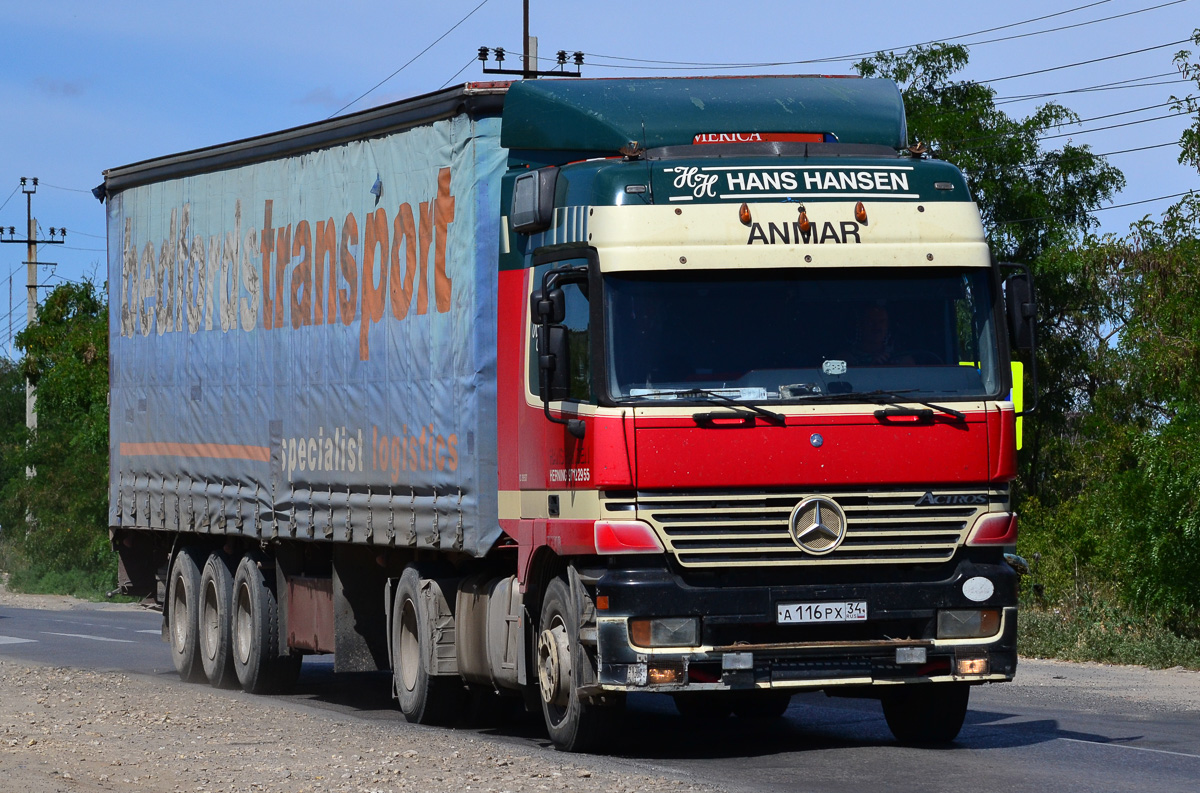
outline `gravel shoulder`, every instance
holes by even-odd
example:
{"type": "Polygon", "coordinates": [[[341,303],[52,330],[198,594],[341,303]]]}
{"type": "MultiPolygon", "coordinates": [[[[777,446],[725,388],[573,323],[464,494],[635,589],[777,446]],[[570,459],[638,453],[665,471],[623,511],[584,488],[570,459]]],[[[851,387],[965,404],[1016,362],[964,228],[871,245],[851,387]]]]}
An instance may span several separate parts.
{"type": "MultiPolygon", "coordinates": [[[[0,789],[25,793],[98,793],[102,791],[262,793],[398,793],[402,791],[577,791],[583,793],[651,791],[700,793],[719,789],[690,780],[643,773],[616,759],[564,754],[501,742],[473,733],[395,723],[374,724],[263,697],[135,675],[43,666],[0,656],[0,789]]],[[[137,604],[88,603],[64,597],[9,593],[0,585],[0,607],[81,610],[139,609],[137,604]]]]}
{"type": "MultiPolygon", "coordinates": [[[[28,793],[226,791],[335,792],[464,791],[662,791],[669,793],[717,790],[690,778],[657,776],[610,758],[567,755],[501,742],[470,732],[368,722],[265,698],[141,676],[42,666],[0,656],[0,774],[4,789],[28,793]]],[[[1200,712],[1200,672],[1178,669],[1156,670],[1022,658],[1016,681],[1005,686],[1006,694],[1030,702],[1053,703],[1068,700],[1103,713],[1117,706],[1136,712],[1200,712]]],[[[136,604],[94,604],[56,596],[31,596],[6,592],[0,585],[0,606],[64,610],[139,609],[136,604]]]]}

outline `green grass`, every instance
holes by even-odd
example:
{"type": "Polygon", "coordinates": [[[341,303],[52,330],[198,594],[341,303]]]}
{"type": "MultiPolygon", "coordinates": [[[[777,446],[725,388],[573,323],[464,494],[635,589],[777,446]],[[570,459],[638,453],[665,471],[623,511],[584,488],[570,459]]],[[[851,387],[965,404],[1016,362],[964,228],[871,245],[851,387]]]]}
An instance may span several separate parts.
{"type": "Polygon", "coordinates": [[[1024,656],[1118,664],[1132,664],[1155,668],[1183,667],[1200,670],[1200,640],[1179,635],[1154,618],[1135,615],[1124,610],[1104,603],[1086,603],[1073,606],[1047,607],[1026,607],[1021,610],[1018,621],[1018,650],[1024,656]]]}

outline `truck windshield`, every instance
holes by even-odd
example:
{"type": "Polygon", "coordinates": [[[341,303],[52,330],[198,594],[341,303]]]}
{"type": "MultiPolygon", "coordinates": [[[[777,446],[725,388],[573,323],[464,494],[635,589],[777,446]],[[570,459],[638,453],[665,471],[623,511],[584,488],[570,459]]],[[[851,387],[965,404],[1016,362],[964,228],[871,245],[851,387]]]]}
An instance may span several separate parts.
{"type": "Polygon", "coordinates": [[[755,402],[845,398],[850,401],[867,392],[887,392],[922,399],[976,399],[997,396],[1001,381],[990,272],[982,268],[864,268],[856,270],[804,269],[763,271],[655,272],[608,274],[604,279],[610,394],[617,399],[691,399],[696,389],[707,389],[728,397],[755,402]]]}

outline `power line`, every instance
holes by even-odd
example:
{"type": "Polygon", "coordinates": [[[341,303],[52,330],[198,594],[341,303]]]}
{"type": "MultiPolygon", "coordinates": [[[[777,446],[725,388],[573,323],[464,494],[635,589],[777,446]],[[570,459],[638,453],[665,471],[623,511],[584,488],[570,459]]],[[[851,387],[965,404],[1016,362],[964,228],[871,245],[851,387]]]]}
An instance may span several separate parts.
{"type": "Polygon", "coordinates": [[[53,188],[54,189],[73,192],[89,193],[93,192],[89,189],[84,189],[64,187],[46,183],[43,181],[40,186],[53,188]]]}
{"type": "Polygon", "coordinates": [[[74,235],[78,235],[100,239],[107,239],[107,235],[97,235],[79,231],[70,228],[66,230],[74,235]]]}
{"type": "Polygon", "coordinates": [[[358,102],[394,77],[414,62],[456,29],[490,1],[483,0],[449,29],[416,55],[388,76],[358,97],[331,114],[326,118],[332,118],[358,102]]]}
{"type": "MultiPolygon", "coordinates": [[[[875,54],[882,49],[801,61],[794,61],[775,64],[760,64],[748,63],[740,64],[703,62],[670,61],[605,55],[596,53],[586,53],[590,58],[603,58],[641,63],[651,63],[690,67],[745,68],[773,65],[798,65],[817,63],[843,61],[875,54]]],[[[968,33],[921,42],[888,49],[891,51],[912,49],[916,47],[995,32],[1060,16],[1111,2],[1111,0],[1100,0],[1055,13],[968,33]]]]}
{"type": "Polygon", "coordinates": [[[1108,56],[1037,70],[985,80],[975,81],[981,83],[991,83],[1050,72],[1079,66],[1092,64],[1165,48],[1191,42],[1189,38],[1163,44],[1139,49],[1108,56]]]}
{"type": "MultiPolygon", "coordinates": [[[[749,63],[731,63],[668,61],[588,53],[588,57],[647,64],[665,64],[660,66],[627,66],[590,62],[593,67],[604,68],[622,68],[657,71],[677,71],[693,69],[742,69],[842,62],[873,55],[883,51],[907,51],[917,47],[959,40],[1036,22],[1103,4],[1098,2],[1031,19],[961,35],[941,38],[894,48],[884,48],[849,54],[804,60],[749,63]]],[[[1006,41],[1065,30],[1089,25],[1138,14],[1189,1],[1185,0],[1173,0],[1153,6],[1065,26],[992,39],[965,43],[964,47],[1006,41]]]]}
{"type": "MultiPolygon", "coordinates": [[[[1090,158],[1100,158],[1161,148],[1180,145],[1178,141],[1167,142],[1098,153],[1087,151],[1074,156],[1062,157],[1059,162],[1070,162],[1090,158]]],[[[1040,161],[1020,164],[1016,166],[1028,170],[1036,169],[1041,166],[1040,161]]]]}
{"type": "Polygon", "coordinates": [[[16,193],[19,188],[19,184],[17,188],[16,186],[13,190],[5,200],[3,204],[0,204],[0,210],[2,210],[16,193]]]}
{"type": "Polygon", "coordinates": [[[1032,94],[1019,94],[1007,96],[997,96],[993,98],[995,105],[1007,104],[1068,94],[1131,88],[1138,88],[1172,84],[1182,82],[1191,82],[1182,78],[1157,82],[1142,82],[1142,81],[1177,75],[1177,71],[1157,74],[1072,89],[1068,89],[1032,94]]]}
{"type": "MultiPolygon", "coordinates": [[[[1179,193],[1152,198],[1118,204],[1114,204],[1094,209],[1090,212],[1097,212],[1149,203],[1164,200],[1181,197],[1187,195],[1193,191],[1185,191],[1179,193]]],[[[1005,225],[1022,223],[1050,219],[1056,217],[1053,215],[1045,215],[1041,216],[1020,219],[1016,220],[996,221],[995,225],[1005,225]]]]}
{"type": "Polygon", "coordinates": [[[1072,132],[1041,136],[1038,140],[1045,140],[1064,137],[1068,137],[1079,134],[1084,134],[1111,129],[1123,127],[1191,114],[1187,110],[1175,113],[1169,114],[1133,121],[1110,125],[1072,132]]]}
{"type": "Polygon", "coordinates": [[[1171,0],[1171,1],[1154,6],[1079,23],[1004,37],[981,41],[964,43],[964,46],[976,46],[980,44],[994,43],[1007,41],[1071,29],[1130,16],[1178,4],[1188,0],[1171,0]]]}
{"type": "Polygon", "coordinates": [[[444,88],[452,82],[478,59],[477,57],[472,57],[469,61],[452,76],[439,87],[439,89],[444,88]]]}
{"type": "MultiPolygon", "coordinates": [[[[1174,100],[1138,108],[1069,121],[1057,123],[1054,127],[1071,126],[1112,118],[1176,104],[1174,100]]],[[[1021,136],[1022,132],[1000,132],[989,135],[943,141],[943,145],[948,145],[969,143],[1021,136]]],[[[1113,127],[1100,127],[1089,130],[1080,130],[1073,133],[1065,133],[1053,135],[1037,135],[1038,140],[1060,137],[1107,129],[1113,127]]],[[[1137,123],[1186,114],[1185,110],[1184,112],[1155,117],[1129,123],[1137,123]]],[[[939,113],[938,117],[949,117],[954,113],[939,113]]]]}

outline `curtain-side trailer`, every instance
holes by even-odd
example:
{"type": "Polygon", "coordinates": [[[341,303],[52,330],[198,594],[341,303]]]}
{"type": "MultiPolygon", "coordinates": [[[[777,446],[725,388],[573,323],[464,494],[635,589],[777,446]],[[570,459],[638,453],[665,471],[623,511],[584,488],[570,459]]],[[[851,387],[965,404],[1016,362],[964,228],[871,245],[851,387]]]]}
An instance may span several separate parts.
{"type": "Polygon", "coordinates": [[[602,746],[630,691],[671,693],[681,713],[775,717],[801,689],[881,699],[890,728],[904,742],[948,742],[961,728],[971,685],[1012,679],[1016,664],[1016,517],[1010,506],[1019,413],[1010,349],[1032,347],[1033,300],[1027,272],[1003,279],[960,171],[909,151],[900,92],[890,81],[804,77],[522,81],[465,85],[308,126],[116,168],[105,172],[109,242],[111,428],[110,525],[125,591],[154,594],[164,609],[164,634],[182,678],[261,692],[290,686],[305,654],[334,653],[335,671],[392,669],[398,706],[411,722],[450,723],[467,707],[512,698],[542,711],[553,743],[570,751],[602,746]]]}

